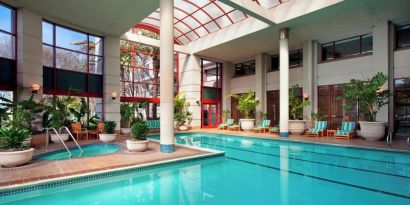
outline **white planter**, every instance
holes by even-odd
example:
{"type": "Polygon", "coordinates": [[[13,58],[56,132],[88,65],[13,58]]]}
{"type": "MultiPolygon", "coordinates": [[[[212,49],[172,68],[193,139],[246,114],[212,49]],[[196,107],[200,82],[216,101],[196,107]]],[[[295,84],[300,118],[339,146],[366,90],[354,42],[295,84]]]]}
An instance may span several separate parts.
{"type": "MultiPolygon", "coordinates": [[[[53,143],[59,143],[61,142],[59,138],[56,134],[50,134],[50,138],[53,143]]],[[[69,139],[69,134],[60,134],[61,139],[65,142],[66,141],[69,139]]]]}
{"type": "Polygon", "coordinates": [[[289,120],[289,130],[290,134],[295,135],[300,135],[304,133],[306,129],[306,120],[289,120]]]}
{"type": "Polygon", "coordinates": [[[386,123],[384,122],[373,122],[359,121],[361,130],[361,134],[364,139],[367,140],[373,141],[382,139],[384,137],[385,133],[385,127],[386,123]]]}
{"type": "Polygon", "coordinates": [[[26,164],[27,163],[32,159],[34,151],[34,148],[30,148],[30,149],[22,151],[8,152],[0,152],[0,166],[9,167],[13,167],[26,164]]]}
{"type": "Polygon", "coordinates": [[[109,143],[113,142],[116,138],[116,134],[99,134],[99,138],[101,142],[102,141],[104,143],[109,143]]]}
{"type": "Polygon", "coordinates": [[[148,146],[148,144],[149,140],[147,139],[148,140],[140,141],[136,141],[128,140],[126,141],[127,147],[128,150],[132,152],[143,152],[147,150],[148,146]]]}
{"type": "Polygon", "coordinates": [[[189,127],[185,125],[181,125],[181,127],[180,125],[178,129],[181,131],[186,131],[190,128],[189,127]]]}
{"type": "Polygon", "coordinates": [[[245,131],[250,131],[254,128],[255,120],[256,119],[240,119],[241,129],[245,131]]]}
{"type": "Polygon", "coordinates": [[[120,128],[121,134],[130,134],[131,130],[131,128],[120,128]]]}

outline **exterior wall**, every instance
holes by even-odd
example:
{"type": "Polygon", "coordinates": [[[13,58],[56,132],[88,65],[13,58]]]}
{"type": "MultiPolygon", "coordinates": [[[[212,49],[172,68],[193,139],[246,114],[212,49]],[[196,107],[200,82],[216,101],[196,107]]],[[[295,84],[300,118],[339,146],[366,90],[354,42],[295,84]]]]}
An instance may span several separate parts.
{"type": "Polygon", "coordinates": [[[104,114],[105,120],[113,121],[117,122],[117,128],[121,127],[120,126],[120,96],[121,89],[120,80],[121,80],[120,75],[120,38],[116,37],[106,36],[104,39],[104,99],[103,97],[104,103],[104,114]],[[112,92],[116,92],[118,94],[117,99],[113,100],[112,97],[112,92]]]}
{"type": "Polygon", "coordinates": [[[201,127],[201,105],[196,102],[201,100],[201,66],[200,61],[201,61],[200,57],[194,55],[190,55],[180,54],[179,63],[179,92],[184,93],[187,100],[190,103],[189,110],[192,114],[193,119],[191,123],[191,127],[201,127]]]}

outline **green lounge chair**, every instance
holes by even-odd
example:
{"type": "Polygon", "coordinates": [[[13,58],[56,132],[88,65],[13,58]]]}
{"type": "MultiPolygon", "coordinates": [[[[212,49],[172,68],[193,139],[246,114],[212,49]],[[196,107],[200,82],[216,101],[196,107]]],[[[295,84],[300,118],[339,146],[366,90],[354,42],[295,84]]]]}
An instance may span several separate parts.
{"type": "Polygon", "coordinates": [[[272,127],[270,130],[269,128],[269,133],[274,134],[278,134],[279,132],[279,126],[276,126],[272,127]]]}
{"type": "Polygon", "coordinates": [[[349,140],[354,137],[355,131],[355,122],[351,121],[344,121],[341,126],[340,129],[337,129],[334,135],[334,138],[337,139],[343,139],[347,138],[349,140]]]}
{"type": "Polygon", "coordinates": [[[262,121],[262,125],[256,127],[251,131],[256,132],[265,132],[269,130],[270,128],[270,126],[271,120],[266,120],[266,119],[262,121]]]}
{"type": "Polygon", "coordinates": [[[160,129],[160,120],[147,120],[146,122],[147,126],[151,129],[160,129]]]}
{"type": "Polygon", "coordinates": [[[234,121],[234,119],[227,119],[226,123],[224,124],[220,124],[218,125],[218,129],[221,129],[226,130],[228,127],[229,126],[233,125],[234,121]]]}
{"type": "Polygon", "coordinates": [[[324,136],[324,133],[327,129],[327,121],[316,121],[315,123],[315,127],[310,129],[307,133],[308,133],[308,136],[312,136],[319,137],[324,136]]]}

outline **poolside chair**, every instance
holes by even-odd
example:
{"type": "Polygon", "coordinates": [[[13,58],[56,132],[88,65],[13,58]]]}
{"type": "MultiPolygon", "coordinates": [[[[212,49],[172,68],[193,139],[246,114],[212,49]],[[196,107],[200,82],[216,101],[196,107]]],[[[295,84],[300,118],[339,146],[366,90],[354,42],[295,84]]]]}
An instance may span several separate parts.
{"type": "Polygon", "coordinates": [[[97,125],[97,126],[96,130],[89,130],[88,133],[90,138],[91,138],[95,136],[96,140],[97,139],[99,134],[103,133],[104,129],[104,123],[100,122],[97,125]]]}
{"type": "Polygon", "coordinates": [[[351,121],[343,121],[341,126],[340,129],[337,129],[334,135],[334,139],[345,139],[347,138],[349,140],[354,137],[355,131],[355,122],[351,121]]]}
{"type": "Polygon", "coordinates": [[[233,125],[234,121],[234,119],[227,119],[225,124],[222,124],[218,125],[218,129],[221,129],[226,130],[228,127],[229,126],[233,125]]]}
{"type": "Polygon", "coordinates": [[[320,137],[324,136],[324,132],[327,130],[327,121],[316,121],[315,123],[315,127],[310,129],[309,131],[308,129],[307,135],[309,136],[320,137]]]}
{"type": "Polygon", "coordinates": [[[269,133],[274,134],[279,134],[279,126],[276,126],[272,127],[270,130],[269,128],[269,133]]]}
{"type": "Polygon", "coordinates": [[[228,130],[233,131],[240,131],[241,130],[240,126],[241,128],[241,121],[239,120],[237,125],[234,125],[228,126],[228,130]]]}
{"type": "Polygon", "coordinates": [[[80,137],[85,137],[87,141],[89,136],[88,134],[89,134],[87,129],[83,129],[81,123],[72,123],[71,125],[71,129],[72,133],[76,138],[77,142],[78,141],[80,137]]]}
{"type": "Polygon", "coordinates": [[[268,120],[266,119],[262,121],[262,125],[256,127],[252,129],[252,132],[261,132],[259,133],[264,132],[262,133],[269,131],[270,127],[271,120],[268,120]]]}
{"type": "Polygon", "coordinates": [[[150,129],[160,129],[160,120],[148,120],[147,119],[146,124],[149,128],[150,129]]]}

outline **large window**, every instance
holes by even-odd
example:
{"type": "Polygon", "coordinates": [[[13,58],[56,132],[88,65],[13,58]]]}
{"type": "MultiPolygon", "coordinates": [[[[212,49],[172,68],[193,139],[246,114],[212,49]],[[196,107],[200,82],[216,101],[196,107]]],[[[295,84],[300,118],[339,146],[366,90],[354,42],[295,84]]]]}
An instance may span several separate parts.
{"type": "Polygon", "coordinates": [[[70,95],[85,98],[90,112],[87,116],[91,117],[95,115],[102,119],[103,98],[103,66],[104,62],[103,51],[103,38],[93,35],[68,28],[49,22],[43,20],[42,28],[43,34],[42,38],[43,42],[43,80],[44,94],[55,96],[65,96],[70,95]]]}
{"type": "Polygon", "coordinates": [[[369,54],[373,52],[373,34],[366,34],[364,35],[358,36],[333,42],[322,44],[322,61],[326,61],[336,59],[348,57],[357,56],[365,54],[369,54]]]}
{"type": "MultiPolygon", "coordinates": [[[[303,49],[297,49],[299,50],[290,51],[289,54],[289,69],[301,67],[303,66],[303,49]]],[[[280,66],[280,59],[279,55],[273,55],[271,59],[272,59],[271,68],[268,72],[274,71],[278,71],[280,66]]]]}
{"type": "Polygon", "coordinates": [[[396,46],[397,48],[410,47],[410,25],[404,25],[406,26],[402,26],[396,27],[396,46]]]}
{"type": "MultiPolygon", "coordinates": [[[[279,125],[280,105],[280,91],[278,90],[270,90],[272,91],[267,91],[266,98],[267,96],[267,119],[271,120],[271,125],[274,126],[279,125]]],[[[301,101],[303,101],[303,88],[299,87],[296,92],[296,97],[301,101]]]]}
{"type": "Polygon", "coordinates": [[[7,91],[11,91],[15,90],[16,84],[16,13],[14,9],[10,7],[0,3],[0,74],[1,72],[0,79],[0,90],[7,91]]]}
{"type": "MultiPolygon", "coordinates": [[[[120,60],[121,66],[121,85],[122,89],[121,94],[121,102],[148,102],[146,112],[142,114],[148,119],[159,119],[160,76],[160,58],[159,48],[129,41],[121,40],[120,60]]],[[[175,53],[173,69],[174,67],[174,94],[178,93],[178,53],[175,53]]],[[[158,38],[157,34],[144,30],[140,30],[143,35],[148,35],[154,38],[158,38]]]]}
{"type": "Polygon", "coordinates": [[[250,75],[254,75],[255,73],[255,60],[251,60],[253,61],[242,62],[244,63],[239,63],[235,65],[235,77],[245,76],[250,75]]]}
{"type": "Polygon", "coordinates": [[[321,120],[325,120],[329,122],[329,129],[335,129],[339,128],[343,120],[358,121],[357,104],[351,101],[347,101],[344,97],[344,85],[340,84],[338,85],[327,85],[318,87],[318,115],[321,120]],[[345,104],[350,104],[351,106],[347,110],[345,104]]]}
{"type": "Polygon", "coordinates": [[[395,79],[394,92],[395,98],[396,100],[394,101],[395,105],[395,133],[399,136],[409,136],[410,134],[410,78],[404,78],[400,79],[395,79]]]}

